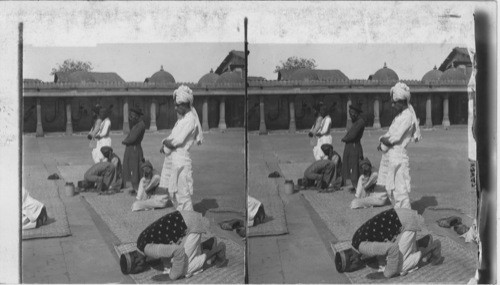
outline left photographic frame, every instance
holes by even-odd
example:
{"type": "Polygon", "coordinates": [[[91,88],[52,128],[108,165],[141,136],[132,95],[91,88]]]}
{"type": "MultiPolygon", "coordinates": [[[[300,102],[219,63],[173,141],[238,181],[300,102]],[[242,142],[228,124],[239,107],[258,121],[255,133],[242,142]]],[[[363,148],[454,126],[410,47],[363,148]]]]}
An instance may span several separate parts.
{"type": "Polygon", "coordinates": [[[232,5],[172,2],[168,3],[136,3],[132,6],[119,3],[96,3],[58,6],[43,2],[22,20],[20,109],[20,198],[21,216],[19,241],[20,247],[20,281],[24,283],[153,283],[158,282],[230,284],[245,282],[246,215],[245,156],[245,92],[244,17],[227,15],[232,5]],[[52,16],[56,8],[61,12],[62,18],[52,16]]]}

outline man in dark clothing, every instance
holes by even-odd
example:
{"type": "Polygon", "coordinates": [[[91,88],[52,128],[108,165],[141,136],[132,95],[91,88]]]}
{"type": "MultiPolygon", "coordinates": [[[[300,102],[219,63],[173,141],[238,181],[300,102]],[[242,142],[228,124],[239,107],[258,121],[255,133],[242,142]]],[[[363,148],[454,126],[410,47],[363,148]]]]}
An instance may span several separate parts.
{"type": "Polygon", "coordinates": [[[115,180],[113,184],[113,189],[119,191],[119,190],[124,188],[124,182],[122,178],[123,172],[122,163],[120,159],[114,152],[112,148],[108,146],[105,146],[101,148],[101,152],[105,158],[107,162],[109,162],[113,164],[115,168],[116,172],[115,176],[115,180]]]}
{"type": "Polygon", "coordinates": [[[351,187],[356,187],[359,176],[359,161],[363,159],[363,150],[360,143],[365,127],[365,121],[359,114],[363,112],[360,107],[352,104],[349,107],[349,114],[353,123],[353,124],[342,140],[345,144],[343,156],[342,175],[346,186],[351,187]]]}
{"type": "Polygon", "coordinates": [[[331,192],[339,189],[342,184],[342,178],[340,174],[341,162],[340,155],[334,151],[332,145],[328,144],[322,144],[321,149],[325,155],[327,155],[328,159],[320,160],[316,161],[307,168],[304,173],[304,178],[303,178],[301,187],[304,189],[310,187],[314,187],[322,192],[331,192]]]}
{"type": "Polygon", "coordinates": [[[145,124],[142,118],[143,112],[138,108],[131,108],[129,118],[130,124],[133,125],[127,137],[121,142],[126,146],[123,161],[123,179],[126,184],[131,183],[133,188],[132,194],[137,191],[142,174],[141,173],[140,165],[143,158],[143,152],[141,144],[145,131],[145,124]]]}

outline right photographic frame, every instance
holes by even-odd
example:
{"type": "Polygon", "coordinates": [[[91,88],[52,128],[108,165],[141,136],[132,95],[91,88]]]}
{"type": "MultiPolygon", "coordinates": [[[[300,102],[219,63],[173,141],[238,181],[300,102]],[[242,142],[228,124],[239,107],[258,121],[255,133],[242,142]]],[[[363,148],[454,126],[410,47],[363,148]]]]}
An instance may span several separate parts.
{"type": "Polygon", "coordinates": [[[247,243],[247,281],[252,284],[268,283],[327,283],[331,284],[360,283],[449,283],[472,284],[496,282],[496,161],[494,157],[496,130],[496,3],[492,2],[299,2],[257,3],[248,13],[246,116],[248,216],[247,243]]]}

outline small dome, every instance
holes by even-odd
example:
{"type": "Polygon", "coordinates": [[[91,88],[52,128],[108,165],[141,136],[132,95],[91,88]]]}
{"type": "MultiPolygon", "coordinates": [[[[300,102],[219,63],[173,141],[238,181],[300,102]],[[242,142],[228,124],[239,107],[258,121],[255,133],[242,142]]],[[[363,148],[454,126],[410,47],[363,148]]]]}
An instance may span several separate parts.
{"type": "Polygon", "coordinates": [[[442,71],[438,70],[436,66],[435,67],[424,75],[422,79],[423,82],[427,82],[438,81],[443,73],[442,71]]]}
{"type": "Polygon", "coordinates": [[[168,72],[164,71],[163,67],[162,65],[160,71],[157,72],[153,74],[150,78],[146,79],[146,82],[153,83],[175,83],[175,80],[173,76],[168,72]]]}
{"type": "Polygon", "coordinates": [[[396,72],[391,69],[387,67],[386,63],[384,63],[384,67],[380,69],[374,74],[370,76],[372,78],[369,80],[388,81],[392,81],[390,80],[396,81],[400,80],[396,72]]]}
{"type": "Polygon", "coordinates": [[[441,81],[453,81],[464,80],[468,80],[466,73],[466,70],[462,68],[457,68],[453,67],[448,69],[441,75],[440,80],[441,81]]]}
{"type": "Polygon", "coordinates": [[[224,72],[226,73],[221,74],[216,81],[216,84],[225,83],[243,83],[244,81],[244,80],[239,72],[224,72]]]}
{"type": "Polygon", "coordinates": [[[317,74],[314,70],[305,68],[301,68],[292,73],[289,80],[297,81],[312,80],[319,80],[319,78],[317,74]]]}
{"type": "Polygon", "coordinates": [[[202,86],[206,86],[208,84],[215,84],[218,79],[220,76],[217,74],[213,72],[213,68],[210,72],[204,75],[199,79],[198,84],[198,85],[202,86]]]}

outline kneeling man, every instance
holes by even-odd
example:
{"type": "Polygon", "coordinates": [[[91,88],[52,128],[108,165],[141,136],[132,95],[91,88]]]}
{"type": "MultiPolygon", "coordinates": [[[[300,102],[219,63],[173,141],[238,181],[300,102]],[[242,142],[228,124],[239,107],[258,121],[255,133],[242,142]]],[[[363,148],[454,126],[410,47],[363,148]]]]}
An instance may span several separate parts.
{"type": "Polygon", "coordinates": [[[316,161],[307,168],[304,173],[304,179],[303,177],[301,188],[306,189],[309,187],[318,189],[322,192],[330,192],[339,190],[342,184],[341,167],[341,160],[339,154],[333,150],[333,146],[329,144],[322,144],[321,149],[328,159],[316,161]]]}
{"type": "Polygon", "coordinates": [[[213,243],[210,251],[203,253],[202,251],[204,246],[201,242],[202,234],[207,232],[210,222],[199,213],[192,211],[174,211],[166,215],[149,225],[139,236],[137,242],[137,248],[144,253],[147,257],[155,259],[171,259],[172,267],[165,270],[169,275],[170,279],[175,280],[184,276],[187,278],[203,270],[204,265],[208,265],[208,260],[212,261],[215,256],[215,264],[219,267],[227,265],[227,261],[225,257],[225,244],[221,242],[217,243],[215,238],[211,239],[213,243]]]}

